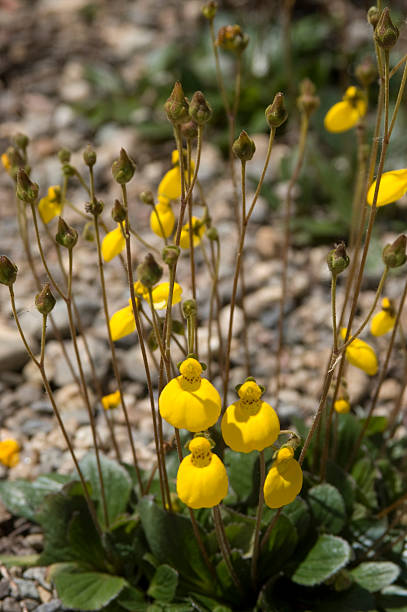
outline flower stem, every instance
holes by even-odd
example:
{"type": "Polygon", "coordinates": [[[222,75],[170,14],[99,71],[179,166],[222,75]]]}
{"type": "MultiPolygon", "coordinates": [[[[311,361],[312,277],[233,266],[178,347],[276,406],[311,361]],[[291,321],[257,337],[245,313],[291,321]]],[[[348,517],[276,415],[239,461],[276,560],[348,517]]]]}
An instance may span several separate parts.
{"type": "Polygon", "coordinates": [[[231,560],[231,553],[228,541],[225,533],[222,519],[219,507],[219,505],[212,507],[212,509],[216,535],[218,543],[220,549],[226,566],[233,581],[235,585],[241,592],[243,591],[242,587],[233,567],[231,560]]]}
{"type": "Polygon", "coordinates": [[[251,576],[253,588],[256,589],[257,575],[257,565],[260,549],[259,545],[260,543],[261,520],[264,506],[264,494],[263,490],[265,478],[265,464],[264,451],[259,451],[260,473],[260,482],[258,506],[257,508],[255,529],[254,536],[254,543],[251,567],[251,576]]]}

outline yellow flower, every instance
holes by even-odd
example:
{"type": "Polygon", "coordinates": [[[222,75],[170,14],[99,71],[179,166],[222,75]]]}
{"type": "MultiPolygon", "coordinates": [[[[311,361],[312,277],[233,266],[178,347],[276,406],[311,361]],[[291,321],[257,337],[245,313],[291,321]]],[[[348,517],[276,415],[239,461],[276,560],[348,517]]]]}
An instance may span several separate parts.
{"type": "MultiPolygon", "coordinates": [[[[380,207],[396,201],[402,197],[407,191],[407,169],[401,169],[387,172],[382,174],[380,182],[376,206],[380,207]]],[[[368,190],[367,199],[368,204],[372,206],[376,185],[376,181],[374,181],[368,190]]]]}
{"type": "Polygon", "coordinates": [[[135,330],[136,326],[132,307],[129,299],[130,305],[119,310],[112,315],[109,322],[112,339],[114,341],[118,340],[130,334],[135,330]]]}
{"type": "Polygon", "coordinates": [[[106,410],[113,409],[115,408],[120,404],[121,400],[120,396],[120,392],[121,391],[117,390],[115,392],[104,396],[101,399],[102,405],[105,411],[106,410]]]}
{"type": "Polygon", "coordinates": [[[341,414],[345,414],[349,413],[351,406],[350,408],[350,403],[345,399],[337,399],[334,404],[334,408],[336,412],[341,414]]]}
{"type": "Polygon", "coordinates": [[[47,225],[55,216],[60,216],[62,212],[62,208],[61,191],[60,187],[56,185],[57,186],[50,186],[48,190],[48,195],[40,200],[38,206],[38,210],[42,220],[47,225]]]}
{"type": "MultiPolygon", "coordinates": [[[[200,219],[194,216],[193,215],[192,220],[193,245],[198,246],[205,231],[205,226],[200,219]]],[[[189,232],[190,234],[189,223],[186,223],[182,228],[180,236],[180,247],[184,249],[188,249],[190,245],[189,232]]]]}
{"type": "Polygon", "coordinates": [[[396,318],[392,304],[388,298],[383,298],[382,303],[382,310],[379,312],[372,318],[370,330],[373,336],[381,336],[391,331],[394,327],[396,318]]]}
{"type": "MultiPolygon", "coordinates": [[[[361,369],[369,375],[373,376],[377,373],[378,367],[378,361],[374,349],[368,344],[356,337],[346,349],[346,358],[351,364],[361,369]]],[[[343,339],[346,337],[346,328],[341,328],[341,335],[343,339]]]]}
{"type": "Polygon", "coordinates": [[[111,260],[121,252],[125,247],[125,240],[121,228],[119,223],[115,229],[106,234],[102,242],[101,248],[102,252],[103,259],[107,262],[111,260]]]}
{"type": "Polygon", "coordinates": [[[192,432],[202,432],[217,422],[221,410],[221,399],[217,390],[208,380],[201,378],[202,368],[201,364],[194,358],[187,358],[180,366],[180,375],[169,382],[162,391],[159,398],[159,408],[161,416],[174,427],[187,429],[192,432]]]}
{"type": "Polygon", "coordinates": [[[19,461],[19,453],[20,447],[17,441],[13,439],[7,439],[0,442],[0,462],[6,466],[10,468],[16,466],[19,461]]]}
{"type": "Polygon", "coordinates": [[[365,115],[367,110],[367,106],[365,97],[362,91],[352,85],[346,91],[342,100],[331,107],[327,113],[324,120],[324,124],[327,131],[335,133],[346,131],[354,127],[358,123],[359,119],[365,115]]]}
{"type": "Polygon", "coordinates": [[[3,153],[1,156],[1,161],[3,166],[7,172],[9,172],[12,166],[11,163],[9,156],[8,157],[7,153],[3,153]]]}
{"type": "MultiPolygon", "coordinates": [[[[169,200],[175,200],[181,198],[181,176],[180,167],[178,163],[179,158],[178,151],[176,150],[172,152],[172,162],[174,166],[163,177],[158,187],[158,196],[166,198],[169,200]]],[[[193,172],[195,163],[191,162],[191,173],[193,172]]],[[[187,171],[185,171],[185,180],[188,176],[187,171]]]]}
{"type": "Polygon", "coordinates": [[[136,281],[134,284],[134,288],[135,294],[139,297],[146,299],[148,298],[148,288],[140,281],[136,281]]]}
{"type": "Polygon", "coordinates": [[[160,237],[164,237],[166,238],[170,236],[173,230],[175,222],[175,216],[169,203],[169,200],[161,196],[158,202],[150,214],[150,226],[153,232],[160,237]]]}
{"type": "Polygon", "coordinates": [[[192,452],[184,458],[179,467],[177,475],[177,493],[180,499],[188,506],[193,509],[206,508],[210,508],[218,505],[227,494],[228,490],[228,479],[225,467],[217,455],[211,452],[211,444],[206,438],[199,436],[189,442],[189,450],[192,452]]]}
{"type": "MultiPolygon", "coordinates": [[[[169,294],[169,282],[164,282],[156,286],[152,291],[152,297],[155,310],[160,310],[166,308],[167,306],[169,294]]],[[[172,305],[179,303],[181,301],[182,291],[183,291],[180,285],[175,282],[174,285],[172,301],[172,305]]],[[[147,301],[149,301],[148,293],[147,296],[144,296],[147,301]]]]}
{"type": "Polygon", "coordinates": [[[248,453],[254,450],[261,451],[274,443],[278,436],[280,429],[279,419],[273,408],[267,403],[261,400],[262,390],[254,381],[247,381],[238,389],[239,400],[228,407],[222,419],[221,428],[224,441],[233,451],[248,453]]]}
{"type": "Polygon", "coordinates": [[[299,463],[293,458],[294,450],[289,447],[284,447],[279,450],[276,458],[266,478],[264,485],[264,499],[266,504],[271,508],[279,508],[289,504],[294,500],[301,490],[303,482],[303,474],[299,463]]]}

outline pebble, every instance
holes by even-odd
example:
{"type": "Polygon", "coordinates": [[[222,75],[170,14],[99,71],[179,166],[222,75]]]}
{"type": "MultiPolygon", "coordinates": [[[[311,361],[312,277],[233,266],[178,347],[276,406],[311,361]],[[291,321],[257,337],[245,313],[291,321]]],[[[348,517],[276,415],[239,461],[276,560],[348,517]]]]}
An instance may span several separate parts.
{"type": "MultiPolygon", "coordinates": [[[[29,356],[23,344],[19,333],[0,323],[0,371],[6,370],[9,371],[18,371],[29,360],[29,356]]],[[[28,336],[27,340],[30,345],[30,339],[28,336]]]]}
{"type": "Polygon", "coordinates": [[[17,586],[20,595],[23,599],[27,598],[31,598],[38,601],[39,597],[38,592],[35,585],[31,580],[27,580],[18,578],[15,578],[15,582],[17,586]]]}

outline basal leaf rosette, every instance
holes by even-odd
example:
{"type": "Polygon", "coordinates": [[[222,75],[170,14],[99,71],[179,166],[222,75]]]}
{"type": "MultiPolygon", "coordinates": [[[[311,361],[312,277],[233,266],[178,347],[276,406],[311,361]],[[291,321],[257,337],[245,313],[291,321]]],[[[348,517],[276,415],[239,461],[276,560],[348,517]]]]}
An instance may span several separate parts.
{"type": "Polygon", "coordinates": [[[203,431],[215,424],[219,417],[221,409],[221,399],[219,393],[209,381],[201,377],[202,366],[195,358],[189,357],[180,364],[180,376],[173,379],[165,386],[160,395],[159,402],[159,408],[162,418],[175,427],[181,429],[186,429],[194,433],[203,431]]]}

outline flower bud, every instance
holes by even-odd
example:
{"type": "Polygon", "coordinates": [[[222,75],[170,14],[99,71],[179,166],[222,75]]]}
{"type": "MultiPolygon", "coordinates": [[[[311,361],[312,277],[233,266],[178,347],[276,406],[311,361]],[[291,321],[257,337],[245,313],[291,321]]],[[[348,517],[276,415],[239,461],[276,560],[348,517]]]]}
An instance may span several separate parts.
{"type": "Polygon", "coordinates": [[[393,243],[385,246],[382,253],[382,258],[386,266],[390,268],[396,268],[402,266],[405,262],[407,258],[406,251],[407,239],[405,235],[400,235],[393,243]]]}
{"type": "Polygon", "coordinates": [[[350,261],[346,251],[345,243],[341,242],[336,245],[334,249],[329,252],[327,256],[327,261],[328,267],[332,274],[336,276],[344,271],[348,266],[350,261]]]}
{"type": "Polygon", "coordinates": [[[120,223],[124,222],[126,218],[126,209],[120,201],[116,199],[113,206],[111,214],[112,218],[115,222],[120,223]]]}
{"type": "Polygon", "coordinates": [[[201,91],[196,91],[193,95],[189,105],[189,114],[192,119],[199,125],[203,125],[209,121],[212,115],[212,110],[206,99],[204,95],[201,91]]]}
{"type": "Polygon", "coordinates": [[[280,126],[287,120],[288,114],[284,105],[284,95],[282,92],[278,92],[275,96],[272,104],[268,106],[265,112],[266,119],[268,124],[270,128],[276,128],[280,126]]]}
{"type": "Polygon", "coordinates": [[[316,90],[315,86],[310,79],[306,78],[300,84],[300,95],[297,100],[297,105],[300,112],[305,113],[309,117],[318,107],[320,103],[320,98],[314,94],[316,90]]]}
{"type": "Polygon", "coordinates": [[[213,20],[216,14],[218,6],[217,2],[213,0],[210,0],[207,4],[203,6],[202,11],[203,16],[207,19],[209,20],[213,20]]]}
{"type": "Polygon", "coordinates": [[[82,236],[87,242],[94,242],[95,239],[94,226],[92,221],[88,221],[85,225],[83,229],[82,236]]]}
{"type": "Polygon", "coordinates": [[[152,254],[148,253],[145,257],[144,262],[137,266],[137,277],[140,282],[147,288],[151,288],[158,283],[162,276],[163,270],[161,266],[156,262],[152,254]]]}
{"type": "Polygon", "coordinates": [[[390,16],[390,11],[388,7],[383,9],[378,22],[375,29],[375,39],[378,45],[384,49],[388,50],[392,48],[396,43],[398,39],[399,35],[399,30],[393,23],[390,16]]]}
{"type": "Polygon", "coordinates": [[[60,161],[62,164],[69,163],[71,157],[71,153],[68,149],[64,148],[61,148],[58,153],[58,157],[60,161]]]}
{"type": "Polygon", "coordinates": [[[75,175],[76,173],[75,168],[71,165],[68,163],[64,163],[62,166],[62,171],[65,177],[71,177],[75,175]]]}
{"type": "Polygon", "coordinates": [[[149,190],[148,191],[144,191],[139,194],[139,196],[142,202],[147,205],[154,206],[155,204],[154,197],[153,193],[149,190]]]}
{"type": "Polygon", "coordinates": [[[182,305],[182,311],[185,318],[187,319],[191,317],[196,317],[197,313],[197,305],[195,300],[194,299],[191,299],[184,301],[182,305]]]}
{"type": "Polygon", "coordinates": [[[6,155],[8,159],[9,163],[12,168],[19,168],[24,166],[24,161],[19,151],[14,147],[8,147],[6,151],[6,155]]]}
{"type": "Polygon", "coordinates": [[[39,188],[37,184],[32,182],[23,168],[20,168],[17,173],[17,183],[16,190],[18,198],[23,201],[29,203],[33,203],[37,200],[39,188]]]}
{"type": "Polygon", "coordinates": [[[223,50],[230,51],[237,53],[242,53],[247,46],[249,41],[249,37],[244,33],[239,25],[228,25],[220,28],[217,36],[216,45],[223,49],[223,50]]]}
{"type": "Polygon", "coordinates": [[[37,309],[40,313],[44,315],[48,315],[52,310],[55,306],[56,300],[50,289],[50,285],[47,283],[43,288],[40,293],[37,294],[35,298],[35,304],[37,309]]]}
{"type": "Polygon", "coordinates": [[[367,14],[367,21],[372,25],[373,29],[375,28],[379,20],[381,12],[380,9],[376,6],[372,6],[368,9],[367,14]]]}
{"type": "Polygon", "coordinates": [[[58,226],[58,230],[55,238],[57,243],[66,248],[70,250],[76,245],[78,238],[78,232],[74,228],[70,226],[64,221],[62,217],[59,217],[58,226]]]}
{"type": "Polygon", "coordinates": [[[198,132],[197,124],[192,120],[188,122],[183,124],[182,123],[181,129],[182,137],[186,139],[187,140],[191,140],[197,138],[198,132]]]}
{"type": "Polygon", "coordinates": [[[123,147],[120,151],[119,159],[115,161],[112,165],[112,173],[113,177],[117,183],[121,184],[125,184],[129,182],[132,178],[134,174],[135,170],[135,163],[127,154],[123,147]]]}
{"type": "Polygon", "coordinates": [[[174,86],[172,91],[164,106],[168,119],[174,126],[189,121],[188,103],[187,103],[181,83],[177,81],[174,86]]]}
{"type": "Polygon", "coordinates": [[[12,140],[15,145],[24,152],[25,152],[26,149],[30,141],[28,136],[22,133],[19,133],[15,134],[12,140]]]}
{"type": "Polygon", "coordinates": [[[99,216],[103,211],[104,207],[104,205],[103,201],[95,199],[94,200],[85,204],[85,208],[86,212],[95,216],[99,216]]]}
{"type": "Polygon", "coordinates": [[[92,168],[96,162],[97,157],[96,152],[92,149],[91,145],[88,145],[83,154],[83,158],[86,165],[90,168],[92,168]]]}
{"type": "Polygon", "coordinates": [[[251,160],[254,154],[256,149],[254,141],[249,137],[246,131],[241,131],[240,135],[234,142],[232,146],[233,153],[242,161],[247,161],[251,160]]]}
{"type": "Polygon", "coordinates": [[[162,252],[162,257],[164,262],[169,266],[174,266],[176,263],[180,254],[180,249],[178,246],[174,245],[169,245],[164,248],[162,252]]]}
{"type": "Polygon", "coordinates": [[[12,286],[16,280],[18,269],[16,265],[5,255],[0,255],[0,283],[8,286],[12,286]]]}
{"type": "Polygon", "coordinates": [[[356,66],[355,73],[357,78],[362,86],[366,88],[372,83],[374,82],[378,75],[376,66],[373,61],[370,57],[366,57],[361,63],[356,66]]]}
{"type": "Polygon", "coordinates": [[[215,227],[211,227],[207,230],[206,234],[209,240],[216,241],[220,240],[219,239],[219,236],[218,231],[215,227]]]}

